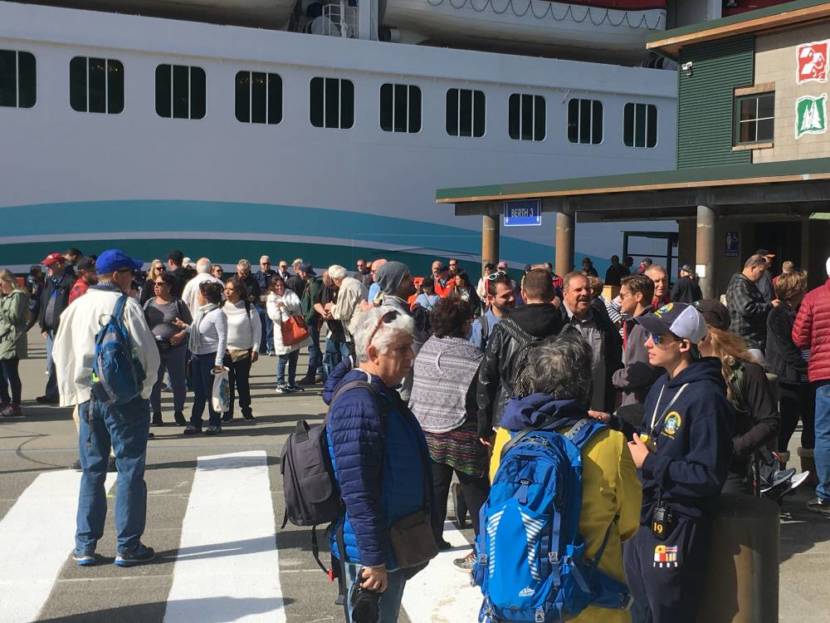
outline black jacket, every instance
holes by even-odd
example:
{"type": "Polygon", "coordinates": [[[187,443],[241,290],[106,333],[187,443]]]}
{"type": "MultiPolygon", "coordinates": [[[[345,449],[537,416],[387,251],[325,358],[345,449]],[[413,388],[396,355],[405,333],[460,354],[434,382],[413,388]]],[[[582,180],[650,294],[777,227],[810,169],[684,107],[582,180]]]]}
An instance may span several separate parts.
{"type": "Polygon", "coordinates": [[[672,380],[666,374],[657,381],[647,396],[642,431],[650,435],[651,453],[646,457],[641,470],[643,485],[643,510],[641,519],[644,525],[648,525],[657,502],[660,497],[676,515],[690,518],[713,517],[731,459],[735,414],[726,398],[720,360],[711,357],[693,362],[672,380]],[[685,384],[686,388],[669,408],[671,402],[685,384]]]}
{"type": "Polygon", "coordinates": [[[40,305],[38,319],[38,323],[42,332],[57,330],[59,323],[59,317],[68,304],[68,299],[74,280],[70,274],[64,272],[59,278],[46,277],[45,284],[40,296],[40,305]]]}
{"type": "Polygon", "coordinates": [[[767,318],[767,339],[765,355],[765,361],[769,371],[777,375],[780,382],[794,384],[807,382],[807,363],[792,340],[792,330],[796,315],[796,311],[783,301],[779,306],[773,308],[767,318]]]}
{"type": "Polygon", "coordinates": [[[671,291],[670,297],[672,302],[682,302],[690,304],[702,299],[702,291],[696,281],[688,277],[680,277],[674,285],[671,291]]]}
{"type": "Polygon", "coordinates": [[[551,304],[525,304],[512,309],[508,318],[501,321],[494,329],[488,340],[484,359],[479,370],[477,395],[478,413],[478,433],[480,437],[488,437],[492,435],[493,426],[498,426],[506,403],[512,397],[514,384],[518,372],[515,368],[516,354],[528,343],[517,336],[521,333],[515,330],[515,325],[523,332],[537,338],[546,338],[558,335],[564,324],[559,310],[551,304]]]}

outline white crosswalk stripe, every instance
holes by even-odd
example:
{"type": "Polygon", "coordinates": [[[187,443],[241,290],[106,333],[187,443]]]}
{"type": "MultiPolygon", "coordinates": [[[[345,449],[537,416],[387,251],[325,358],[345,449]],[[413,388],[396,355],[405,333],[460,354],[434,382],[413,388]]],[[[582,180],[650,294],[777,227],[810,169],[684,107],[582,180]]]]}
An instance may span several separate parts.
{"type": "MultiPolygon", "coordinates": [[[[72,470],[60,470],[39,475],[22,493],[0,523],[0,550],[2,557],[0,568],[0,620],[4,623],[24,623],[35,620],[47,599],[72,548],[74,538],[79,486],[82,473],[72,470]]],[[[115,474],[110,472],[107,476],[106,489],[110,489],[115,481],[115,474]]]]}
{"type": "MultiPolygon", "coordinates": [[[[402,604],[411,623],[471,623],[478,620],[478,614],[482,601],[480,589],[471,585],[470,574],[459,571],[453,563],[454,559],[462,557],[469,553],[470,549],[455,549],[441,552],[429,564],[427,568],[408,581],[404,593],[402,604]]],[[[449,522],[445,522],[443,537],[456,548],[468,548],[470,542],[449,522]]]]}
{"type": "Polygon", "coordinates": [[[279,575],[279,560],[276,543],[275,526],[266,456],[264,450],[199,457],[185,516],[182,523],[181,542],[174,568],[173,582],[168,598],[164,623],[189,623],[202,620],[207,609],[211,612],[211,620],[246,622],[268,621],[278,623],[286,621],[279,575]]]}

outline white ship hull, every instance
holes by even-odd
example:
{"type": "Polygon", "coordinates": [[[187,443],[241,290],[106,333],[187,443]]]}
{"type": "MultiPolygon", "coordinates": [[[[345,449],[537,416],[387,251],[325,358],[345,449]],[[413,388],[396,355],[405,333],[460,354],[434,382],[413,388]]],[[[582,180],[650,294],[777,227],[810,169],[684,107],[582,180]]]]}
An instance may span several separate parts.
{"type": "MultiPolygon", "coordinates": [[[[480,245],[480,219],[455,217],[450,207],[434,204],[436,188],[673,168],[675,160],[676,80],[671,72],[334,38],[0,2],[0,49],[28,51],[37,59],[37,104],[31,108],[0,107],[2,189],[0,193],[0,266],[21,266],[37,262],[49,251],[73,245],[91,253],[116,243],[148,260],[178,246],[191,256],[205,255],[229,264],[241,256],[306,257],[321,265],[336,261],[347,264],[359,256],[394,256],[424,266],[434,254],[475,261],[480,245]],[[76,56],[106,57],[124,63],[124,108],[121,114],[78,113],[69,106],[68,77],[70,60],[76,56]],[[199,65],[206,73],[206,115],[200,120],[160,118],[155,109],[155,71],[159,64],[199,65]],[[283,120],[277,125],[239,123],[234,114],[234,79],[241,70],[279,73],[283,86],[283,120]],[[351,79],[355,89],[354,125],[349,129],[314,128],[309,120],[309,82],[317,76],[351,79]],[[414,134],[383,132],[379,126],[379,89],[385,83],[413,84],[422,89],[422,130],[414,134]],[[449,136],[445,128],[445,99],[450,88],[480,89],[487,95],[486,132],[481,138],[449,136]],[[545,141],[512,141],[507,132],[508,97],[517,92],[544,96],[547,108],[545,141]],[[603,101],[605,133],[601,144],[575,144],[568,141],[567,108],[572,96],[603,101]],[[654,104],[658,110],[658,145],[653,149],[634,149],[623,146],[623,107],[628,101],[654,104]]],[[[502,255],[516,265],[552,259],[553,219],[545,214],[542,227],[503,230],[502,255]]],[[[577,252],[619,253],[620,236],[596,238],[590,225],[577,227],[577,252]]]]}

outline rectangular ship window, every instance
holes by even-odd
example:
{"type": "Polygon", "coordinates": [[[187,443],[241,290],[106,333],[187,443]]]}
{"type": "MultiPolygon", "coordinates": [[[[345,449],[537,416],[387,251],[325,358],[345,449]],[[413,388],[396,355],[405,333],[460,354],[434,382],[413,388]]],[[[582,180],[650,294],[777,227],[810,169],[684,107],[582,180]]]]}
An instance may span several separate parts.
{"type": "Polygon", "coordinates": [[[486,102],[484,93],[480,90],[460,89],[453,88],[447,91],[446,102],[446,125],[447,133],[452,136],[471,137],[480,137],[484,135],[485,129],[486,102]]]}
{"type": "Polygon", "coordinates": [[[546,135],[546,115],[545,100],[542,96],[516,93],[509,96],[508,134],[512,140],[543,141],[546,135]]]}
{"type": "Polygon", "coordinates": [[[278,74],[258,72],[240,71],[236,74],[235,86],[236,100],[236,118],[242,123],[279,124],[282,119],[282,80],[278,74]]]}
{"type": "Polygon", "coordinates": [[[382,84],[380,91],[380,125],[381,129],[388,132],[409,133],[419,133],[421,128],[421,91],[418,86],[402,84],[382,84]]]}
{"type": "Polygon", "coordinates": [[[70,104],[73,110],[80,112],[86,112],[110,114],[119,114],[123,112],[124,100],[124,71],[123,64],[118,60],[88,57],[74,57],[70,62],[70,104]]]}
{"type": "Polygon", "coordinates": [[[310,120],[313,126],[318,127],[348,129],[354,125],[354,86],[350,80],[343,79],[314,77],[310,83],[310,120]]]}
{"type": "Polygon", "coordinates": [[[23,108],[30,108],[34,106],[36,101],[36,64],[35,57],[28,52],[9,50],[0,50],[0,106],[23,108]]]}
{"type": "Polygon", "coordinates": [[[571,143],[597,144],[601,142],[603,137],[603,109],[602,102],[598,100],[582,99],[575,98],[568,101],[568,138],[571,143]]]}
{"type": "Polygon", "coordinates": [[[657,139],[657,110],[656,105],[636,103],[627,103],[624,108],[624,125],[623,132],[625,145],[630,147],[645,148],[655,148],[657,139]]]}
{"type": "Polygon", "coordinates": [[[164,64],[156,67],[156,111],[159,116],[167,118],[196,119],[202,119],[206,113],[206,75],[202,67],[164,64]]]}

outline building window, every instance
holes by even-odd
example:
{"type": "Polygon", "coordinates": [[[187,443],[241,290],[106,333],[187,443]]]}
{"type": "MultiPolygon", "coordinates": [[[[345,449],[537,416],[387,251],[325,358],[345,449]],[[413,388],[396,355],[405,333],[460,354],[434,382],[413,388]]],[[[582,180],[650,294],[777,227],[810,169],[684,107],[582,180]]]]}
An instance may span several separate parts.
{"type": "Polygon", "coordinates": [[[546,119],[545,100],[542,96],[526,94],[512,94],[509,98],[509,112],[508,129],[510,138],[517,140],[540,141],[544,140],[546,132],[546,119]]]}
{"type": "Polygon", "coordinates": [[[34,107],[36,100],[36,63],[35,58],[31,53],[11,50],[0,50],[0,106],[8,107],[29,108],[34,107]]]}
{"type": "Polygon", "coordinates": [[[235,104],[236,118],[242,123],[279,124],[282,119],[282,80],[278,74],[258,72],[240,71],[236,74],[235,88],[236,106],[235,104]]]}
{"type": "Polygon", "coordinates": [[[189,66],[164,64],[156,67],[156,110],[158,115],[165,118],[202,119],[206,112],[206,77],[203,68],[189,66]]]}
{"type": "Polygon", "coordinates": [[[484,135],[485,129],[485,96],[482,91],[465,89],[448,89],[446,99],[446,125],[447,133],[452,136],[473,137],[480,137],[484,135]]]}
{"type": "Polygon", "coordinates": [[[380,126],[382,130],[389,132],[418,133],[421,129],[421,89],[415,85],[395,84],[382,84],[380,92],[380,126]]]}
{"type": "Polygon", "coordinates": [[[736,109],[735,113],[737,122],[735,130],[735,144],[742,144],[768,142],[774,141],[774,120],[775,96],[774,92],[768,92],[740,97],[736,98],[736,109]]]}
{"type": "Polygon", "coordinates": [[[79,112],[118,114],[122,112],[124,107],[124,69],[122,63],[117,60],[87,57],[74,57],[70,63],[70,104],[73,109],[79,112]]]}
{"type": "Polygon", "coordinates": [[[624,108],[624,144],[629,147],[646,148],[655,148],[657,140],[657,109],[655,105],[634,103],[627,103],[624,108]]]}
{"type": "Polygon", "coordinates": [[[586,99],[570,99],[568,107],[568,140],[573,143],[596,144],[601,143],[603,136],[603,108],[602,101],[586,99]]]}
{"type": "Polygon", "coordinates": [[[354,87],[351,80],[316,77],[311,80],[310,91],[310,120],[313,126],[318,127],[347,129],[352,127],[354,123],[354,87]]]}

